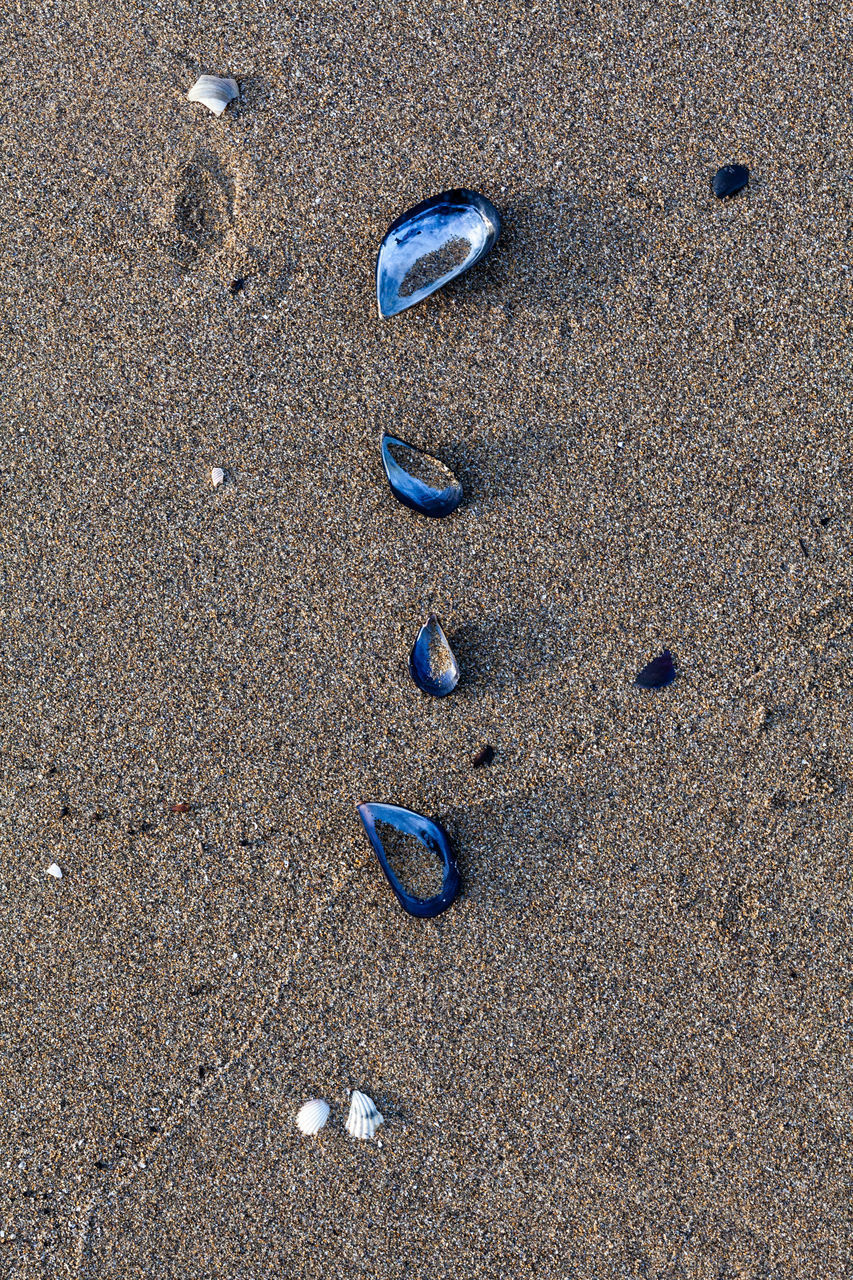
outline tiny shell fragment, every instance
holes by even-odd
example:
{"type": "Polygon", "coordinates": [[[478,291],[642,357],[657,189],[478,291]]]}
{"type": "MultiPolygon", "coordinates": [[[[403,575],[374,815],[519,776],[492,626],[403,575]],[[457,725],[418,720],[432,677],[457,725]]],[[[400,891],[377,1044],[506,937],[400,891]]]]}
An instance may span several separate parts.
{"type": "Polygon", "coordinates": [[[187,813],[191,811],[191,804],[187,802],[181,802],[170,805],[170,811],[173,813],[187,813]]]}
{"type": "Polygon", "coordinates": [[[187,95],[189,101],[203,103],[215,116],[220,116],[231,101],[238,96],[239,92],[237,84],[233,79],[213,76],[201,76],[187,95]]]}
{"type": "Polygon", "coordinates": [[[324,1099],[315,1098],[307,1101],[301,1108],[297,1115],[296,1124],[302,1133],[310,1136],[319,1132],[327,1122],[330,1112],[330,1106],[324,1099]]]}
{"type": "Polygon", "coordinates": [[[47,869],[47,874],[58,880],[62,879],[62,872],[59,866],[55,863],[51,863],[47,869]]]}
{"type": "Polygon", "coordinates": [[[213,487],[218,487],[223,484],[225,477],[225,473],[223,469],[219,467],[213,467],[211,474],[211,482],[213,487]]]}

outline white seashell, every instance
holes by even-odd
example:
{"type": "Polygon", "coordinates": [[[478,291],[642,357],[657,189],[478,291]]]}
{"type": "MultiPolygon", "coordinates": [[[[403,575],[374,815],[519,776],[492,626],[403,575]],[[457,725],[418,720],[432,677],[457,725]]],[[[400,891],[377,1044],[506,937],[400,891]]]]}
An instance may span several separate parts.
{"type": "Polygon", "coordinates": [[[211,472],[211,480],[213,487],[218,487],[223,484],[225,477],[225,471],[219,467],[214,467],[211,472]]]}
{"type": "Polygon", "coordinates": [[[62,872],[59,866],[55,863],[51,863],[47,869],[47,874],[58,880],[62,879],[62,872]]]}
{"type": "Polygon", "coordinates": [[[303,1134],[313,1135],[319,1132],[327,1122],[330,1112],[330,1105],[323,1099],[315,1098],[309,1100],[301,1107],[296,1119],[297,1126],[303,1134]]]}
{"type": "Polygon", "coordinates": [[[238,84],[231,78],[222,78],[214,76],[201,76],[187,95],[189,101],[202,103],[208,107],[211,112],[217,116],[221,115],[230,101],[239,96],[238,84]]]}
{"type": "Polygon", "coordinates": [[[354,1089],[351,1098],[351,1104],[349,1113],[346,1123],[346,1129],[351,1135],[359,1139],[371,1139],[383,1122],[383,1117],[369,1096],[354,1089]]]}

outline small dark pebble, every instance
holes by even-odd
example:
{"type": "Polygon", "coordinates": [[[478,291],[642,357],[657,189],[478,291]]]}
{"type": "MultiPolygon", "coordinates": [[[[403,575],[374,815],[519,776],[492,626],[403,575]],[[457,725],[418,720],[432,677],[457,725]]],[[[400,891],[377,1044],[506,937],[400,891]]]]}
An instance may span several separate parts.
{"type": "Polygon", "coordinates": [[[232,296],[235,295],[242,290],[245,284],[245,278],[241,277],[232,280],[228,287],[228,291],[232,296]]]}
{"type": "Polygon", "coordinates": [[[480,767],[490,764],[494,758],[495,753],[494,749],[491,745],[487,744],[480,749],[473,758],[472,763],[474,768],[480,767]]]}
{"type": "Polygon", "coordinates": [[[714,195],[721,199],[735,194],[747,185],[749,178],[749,168],[743,165],[734,164],[724,166],[717,170],[712,180],[712,187],[714,195]]]}
{"type": "Polygon", "coordinates": [[[636,676],[636,684],[640,687],[646,689],[654,689],[663,687],[671,683],[676,677],[676,670],[669,650],[665,649],[658,657],[646,665],[636,676]]]}

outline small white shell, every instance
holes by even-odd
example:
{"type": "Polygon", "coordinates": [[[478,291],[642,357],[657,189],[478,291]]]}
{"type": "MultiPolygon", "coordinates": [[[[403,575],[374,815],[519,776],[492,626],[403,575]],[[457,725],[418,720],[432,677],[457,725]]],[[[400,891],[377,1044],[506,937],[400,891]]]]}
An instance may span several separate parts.
{"type": "Polygon", "coordinates": [[[221,115],[230,101],[237,97],[239,93],[237,84],[232,78],[222,78],[214,76],[201,76],[187,95],[189,101],[202,103],[208,107],[211,112],[217,116],[221,115]]]}
{"type": "Polygon", "coordinates": [[[301,1107],[296,1119],[297,1126],[303,1134],[313,1135],[319,1132],[327,1122],[330,1112],[330,1105],[323,1099],[315,1098],[309,1100],[301,1107]]]}
{"type": "Polygon", "coordinates": [[[62,872],[59,866],[55,863],[51,863],[47,869],[47,874],[58,880],[62,879],[62,872]]]}
{"type": "Polygon", "coordinates": [[[225,471],[219,467],[214,467],[211,472],[211,482],[213,487],[218,487],[223,484],[225,477],[225,471]]]}
{"type": "Polygon", "coordinates": [[[371,1139],[383,1122],[383,1117],[369,1096],[354,1089],[351,1098],[351,1104],[349,1113],[346,1123],[346,1129],[351,1135],[359,1139],[371,1139]]]}

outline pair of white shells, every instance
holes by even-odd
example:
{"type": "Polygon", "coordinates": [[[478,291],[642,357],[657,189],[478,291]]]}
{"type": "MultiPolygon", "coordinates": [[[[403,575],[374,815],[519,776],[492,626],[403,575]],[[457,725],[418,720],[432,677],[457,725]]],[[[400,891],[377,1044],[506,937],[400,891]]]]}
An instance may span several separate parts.
{"type": "MultiPolygon", "coordinates": [[[[383,1122],[383,1117],[369,1096],[356,1090],[352,1093],[349,1113],[345,1127],[352,1136],[362,1140],[372,1138],[383,1122]]],[[[311,1099],[302,1106],[296,1118],[297,1126],[304,1135],[314,1135],[320,1131],[327,1122],[330,1112],[330,1105],[324,1099],[311,1099]]]]}
{"type": "Polygon", "coordinates": [[[222,78],[214,76],[201,76],[187,95],[189,101],[203,103],[215,116],[220,116],[231,101],[239,95],[237,82],[230,78],[222,78]]]}

